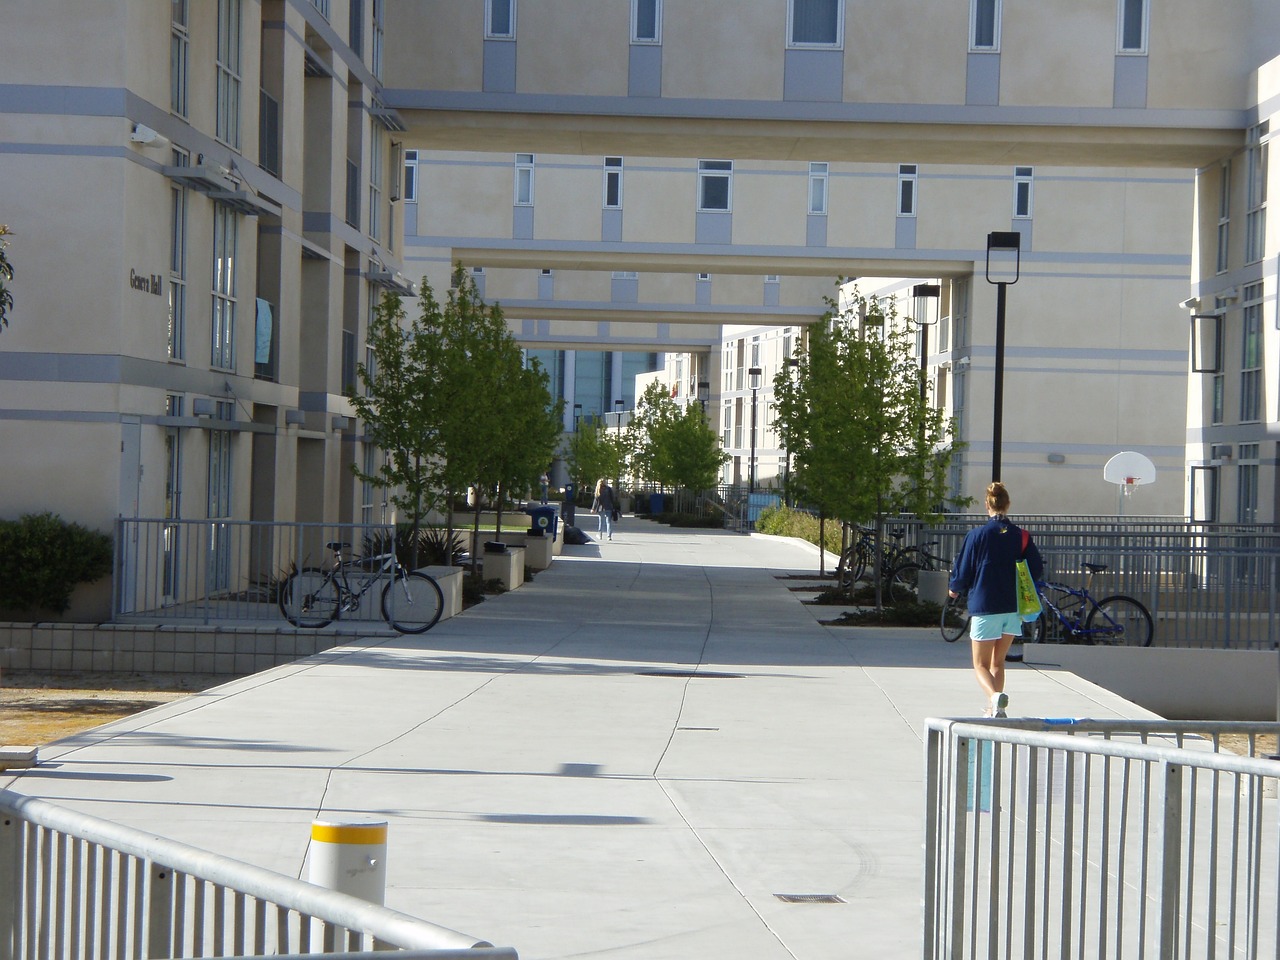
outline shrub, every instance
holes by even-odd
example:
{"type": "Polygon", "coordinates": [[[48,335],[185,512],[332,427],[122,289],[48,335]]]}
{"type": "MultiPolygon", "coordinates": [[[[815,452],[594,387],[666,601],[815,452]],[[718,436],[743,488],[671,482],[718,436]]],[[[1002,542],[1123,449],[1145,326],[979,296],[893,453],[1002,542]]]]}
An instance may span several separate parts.
{"type": "MultiPolygon", "coordinates": [[[[756,522],[755,529],[759,532],[773,535],[799,538],[814,544],[819,542],[819,519],[815,515],[781,505],[774,507],[768,507],[762,510],[756,522]]],[[[841,549],[841,526],[838,520],[828,519],[825,524],[825,549],[838,555],[841,549]]]]}
{"type": "Polygon", "coordinates": [[[109,535],[91,530],[77,523],[69,523],[52,513],[26,514],[16,521],[0,521],[0,580],[4,585],[4,595],[0,605],[16,611],[42,609],[62,613],[69,607],[72,592],[77,583],[94,581],[109,574],[112,568],[112,540],[109,535]]]}
{"type": "Polygon", "coordinates": [[[833,625],[854,626],[938,627],[941,621],[942,609],[938,604],[926,601],[919,603],[906,603],[884,607],[882,611],[877,611],[873,608],[846,612],[835,620],[826,622],[833,625]]]}

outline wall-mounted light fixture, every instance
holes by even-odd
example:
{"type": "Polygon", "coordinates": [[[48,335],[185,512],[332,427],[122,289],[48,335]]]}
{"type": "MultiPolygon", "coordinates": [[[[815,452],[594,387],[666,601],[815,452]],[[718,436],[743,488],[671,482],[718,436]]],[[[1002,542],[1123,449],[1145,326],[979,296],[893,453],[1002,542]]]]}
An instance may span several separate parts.
{"type": "Polygon", "coordinates": [[[1065,463],[1066,459],[1065,455],[1058,453],[1049,453],[1047,456],[1047,462],[1054,464],[1060,464],[1065,463]]]}

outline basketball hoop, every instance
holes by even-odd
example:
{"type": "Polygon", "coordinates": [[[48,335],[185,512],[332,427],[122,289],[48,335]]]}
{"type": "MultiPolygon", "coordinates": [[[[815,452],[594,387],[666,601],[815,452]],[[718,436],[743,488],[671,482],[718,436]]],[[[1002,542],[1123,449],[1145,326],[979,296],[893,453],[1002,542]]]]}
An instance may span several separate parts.
{"type": "Polygon", "coordinates": [[[1141,453],[1130,451],[1124,451],[1109,458],[1103,470],[1103,478],[1108,482],[1117,484],[1121,489],[1120,507],[1122,514],[1124,501],[1133,495],[1135,488],[1140,485],[1149,484],[1155,481],[1156,475],[1155,467],[1151,460],[1141,453]]]}
{"type": "Polygon", "coordinates": [[[1138,477],[1126,476],[1123,480],[1122,490],[1125,497],[1131,496],[1138,482],[1138,477]]]}

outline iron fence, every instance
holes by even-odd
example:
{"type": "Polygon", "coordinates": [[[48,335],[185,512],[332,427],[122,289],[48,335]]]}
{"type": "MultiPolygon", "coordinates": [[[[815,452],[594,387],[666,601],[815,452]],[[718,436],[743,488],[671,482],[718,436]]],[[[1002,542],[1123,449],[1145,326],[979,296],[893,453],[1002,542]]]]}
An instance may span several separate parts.
{"type": "Polygon", "coordinates": [[[1280,877],[1280,801],[1275,800],[1280,763],[1254,754],[1274,751],[1278,724],[1153,721],[965,721],[929,719],[926,725],[926,801],[923,960],[1011,957],[1249,958],[1280,955],[1280,921],[1276,908],[1280,877]]]}
{"type": "Polygon", "coordinates": [[[342,956],[337,951],[410,950],[404,957],[443,960],[490,957],[517,960],[514,948],[494,948],[488,942],[347,895],[55,805],[40,799],[0,790],[0,960],[122,960],[136,958],[285,956],[342,956]]]}

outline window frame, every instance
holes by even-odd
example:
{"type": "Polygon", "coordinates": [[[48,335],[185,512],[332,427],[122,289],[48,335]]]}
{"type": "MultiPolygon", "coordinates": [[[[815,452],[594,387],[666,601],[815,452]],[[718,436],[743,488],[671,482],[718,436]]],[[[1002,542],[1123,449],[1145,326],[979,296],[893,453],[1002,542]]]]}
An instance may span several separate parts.
{"type": "Polygon", "coordinates": [[[1117,0],[1117,21],[1116,54],[1124,56],[1145,56],[1148,52],[1149,26],[1151,3],[1147,0],[1117,0]],[[1132,4],[1137,4],[1141,6],[1139,27],[1140,37],[1138,46],[1125,46],[1127,14],[1132,4]]]}
{"type": "Polygon", "coordinates": [[[514,41],[516,37],[517,11],[517,0],[485,0],[485,40],[497,40],[514,41]],[[494,12],[496,3],[506,3],[508,13],[508,31],[503,33],[495,32],[494,25],[494,12]]]}
{"type": "Polygon", "coordinates": [[[829,162],[810,162],[807,199],[807,211],[809,215],[819,215],[824,216],[828,215],[830,166],[829,162]],[[821,189],[821,203],[815,203],[815,189],[821,189]]]}
{"type": "Polygon", "coordinates": [[[796,19],[796,5],[805,0],[787,0],[786,45],[788,49],[844,50],[844,28],[846,7],[845,0],[835,0],[836,6],[835,39],[831,41],[800,41],[795,39],[796,19]]]}
{"type": "Polygon", "coordinates": [[[418,202],[419,175],[419,151],[415,149],[407,149],[403,151],[404,163],[403,198],[405,202],[418,202]]]}
{"type": "Polygon", "coordinates": [[[1002,18],[1002,12],[1003,0],[970,0],[970,16],[968,38],[970,52],[993,53],[999,53],[1001,48],[1002,18]],[[979,44],[978,39],[978,15],[980,5],[990,4],[992,13],[992,22],[991,26],[992,36],[990,44],[979,44]]]}
{"type": "Polygon", "coordinates": [[[217,0],[217,39],[215,61],[216,80],[215,89],[215,138],[238,151],[241,147],[242,92],[243,80],[241,73],[243,46],[243,0],[217,0]]]}
{"type": "Polygon", "coordinates": [[[918,203],[918,183],[919,169],[917,164],[898,164],[897,192],[895,199],[895,211],[897,217],[917,217],[918,203]]]}
{"type": "Polygon", "coordinates": [[[370,161],[368,167],[368,195],[369,199],[368,236],[373,239],[378,240],[381,226],[381,200],[383,192],[383,172],[384,164],[383,139],[376,127],[373,127],[370,139],[370,161]]]}
{"type": "Polygon", "coordinates": [[[699,159],[697,171],[698,175],[696,200],[698,213],[731,213],[733,206],[733,160],[699,159]],[[706,205],[706,189],[709,182],[721,179],[725,181],[725,203],[723,207],[706,205]]]}
{"type": "Polygon", "coordinates": [[[1031,219],[1034,211],[1034,168],[1029,166],[1019,166],[1014,168],[1014,184],[1013,219],[1031,219]],[[1025,197],[1025,209],[1023,209],[1022,202],[1025,197]]]}
{"type": "Polygon", "coordinates": [[[1269,121],[1264,121],[1248,129],[1248,134],[1246,182],[1246,233],[1244,259],[1246,264],[1260,262],[1265,254],[1266,215],[1269,156],[1269,121]]]}
{"type": "Polygon", "coordinates": [[[1219,276],[1229,269],[1230,238],[1232,161],[1229,157],[1220,165],[1220,182],[1219,211],[1217,231],[1216,272],[1219,276]]]}
{"type": "MultiPolygon", "coordinates": [[[[167,355],[169,361],[185,363],[186,317],[187,258],[189,246],[189,189],[184,182],[171,181],[169,284],[168,289],[167,355]]],[[[190,156],[183,150],[173,149],[170,160],[174,166],[188,166],[190,156]]]]}
{"type": "Polygon", "coordinates": [[[623,209],[623,183],[624,157],[604,157],[602,167],[602,209],[623,209]],[[610,203],[610,185],[611,181],[615,184],[614,195],[614,202],[610,203]]]}
{"type": "Polygon", "coordinates": [[[227,204],[215,201],[213,214],[212,273],[211,293],[212,311],[210,329],[210,366],[214,369],[235,372],[235,333],[237,305],[236,284],[239,232],[238,213],[227,204]]]}
{"type": "Polygon", "coordinates": [[[190,38],[190,23],[189,0],[172,0],[170,59],[170,111],[176,115],[185,118],[189,116],[188,92],[189,88],[190,38]]]}
{"type": "Polygon", "coordinates": [[[1263,338],[1263,284],[1249,284],[1245,289],[1241,315],[1241,349],[1239,423],[1259,423],[1263,416],[1264,343],[1263,338]]]}
{"type": "Polygon", "coordinates": [[[516,153],[515,158],[513,189],[513,202],[515,206],[533,206],[535,197],[535,183],[536,155],[532,153],[516,153]]]}
{"type": "Polygon", "coordinates": [[[631,5],[630,30],[630,43],[634,45],[662,45],[662,0],[632,0],[631,5]],[[639,35],[640,6],[642,2],[652,3],[654,8],[654,37],[643,37],[639,35]]]}

